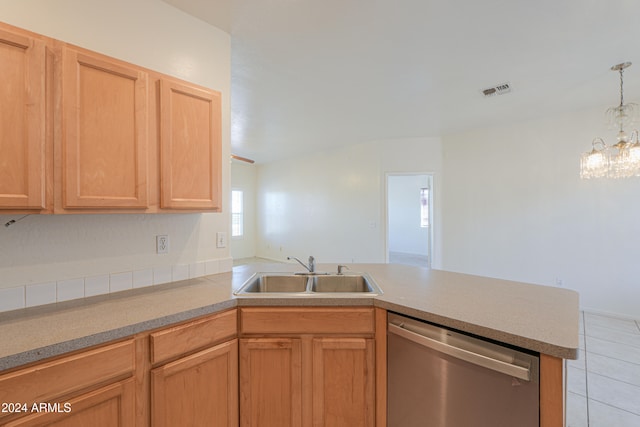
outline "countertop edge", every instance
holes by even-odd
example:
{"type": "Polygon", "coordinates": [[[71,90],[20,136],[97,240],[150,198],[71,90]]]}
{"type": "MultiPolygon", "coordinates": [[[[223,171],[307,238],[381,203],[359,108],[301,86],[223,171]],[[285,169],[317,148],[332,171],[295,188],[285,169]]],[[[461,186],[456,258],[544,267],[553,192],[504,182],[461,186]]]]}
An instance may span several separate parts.
{"type": "Polygon", "coordinates": [[[379,300],[375,300],[374,306],[438,325],[456,330],[460,332],[479,336],[479,337],[492,340],[548,355],[564,359],[576,360],[579,356],[579,348],[575,348],[567,347],[551,344],[530,338],[520,336],[501,331],[438,315],[396,304],[379,300]]]}

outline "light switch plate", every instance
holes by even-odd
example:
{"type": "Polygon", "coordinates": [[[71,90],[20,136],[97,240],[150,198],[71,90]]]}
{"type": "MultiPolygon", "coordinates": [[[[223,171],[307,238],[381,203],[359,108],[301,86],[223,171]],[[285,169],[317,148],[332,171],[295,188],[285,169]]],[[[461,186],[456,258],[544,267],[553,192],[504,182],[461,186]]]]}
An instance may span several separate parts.
{"type": "Polygon", "coordinates": [[[227,233],[225,232],[217,232],[216,235],[216,247],[219,248],[225,248],[227,244],[227,233]]]}

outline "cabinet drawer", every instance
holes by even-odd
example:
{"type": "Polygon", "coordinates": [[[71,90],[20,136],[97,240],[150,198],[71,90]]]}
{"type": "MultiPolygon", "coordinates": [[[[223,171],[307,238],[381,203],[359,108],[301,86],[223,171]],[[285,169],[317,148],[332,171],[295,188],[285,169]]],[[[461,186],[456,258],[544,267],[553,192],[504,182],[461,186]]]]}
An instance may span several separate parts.
{"type": "Polygon", "coordinates": [[[30,405],[35,402],[48,402],[57,397],[61,397],[92,386],[105,383],[109,380],[131,376],[135,367],[135,347],[132,339],[46,362],[42,363],[7,374],[0,376],[0,402],[21,402],[30,405]]]}
{"type": "Polygon", "coordinates": [[[157,364],[215,344],[230,338],[234,338],[237,334],[237,311],[234,309],[222,313],[170,328],[150,334],[151,356],[151,363],[157,364]]]}
{"type": "Polygon", "coordinates": [[[249,307],[241,309],[241,334],[302,334],[306,333],[321,334],[327,333],[348,334],[373,334],[375,330],[374,319],[374,312],[372,308],[322,308],[318,307],[304,308],[268,308],[249,307]]]}

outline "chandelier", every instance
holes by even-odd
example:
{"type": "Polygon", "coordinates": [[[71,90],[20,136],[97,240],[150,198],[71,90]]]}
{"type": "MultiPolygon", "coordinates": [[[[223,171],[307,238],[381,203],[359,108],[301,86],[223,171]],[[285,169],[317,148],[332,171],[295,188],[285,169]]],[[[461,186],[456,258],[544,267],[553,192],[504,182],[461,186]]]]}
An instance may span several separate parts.
{"type": "Polygon", "coordinates": [[[627,62],[612,66],[611,70],[619,72],[620,80],[620,105],[607,109],[606,114],[610,126],[615,126],[618,130],[617,143],[610,146],[599,136],[592,141],[592,150],[581,155],[580,174],[581,179],[598,178],[619,178],[640,176],[640,144],[637,130],[632,131],[629,136],[624,130],[625,126],[631,126],[637,117],[638,105],[634,103],[624,103],[623,90],[623,71],[632,64],[627,62]]]}

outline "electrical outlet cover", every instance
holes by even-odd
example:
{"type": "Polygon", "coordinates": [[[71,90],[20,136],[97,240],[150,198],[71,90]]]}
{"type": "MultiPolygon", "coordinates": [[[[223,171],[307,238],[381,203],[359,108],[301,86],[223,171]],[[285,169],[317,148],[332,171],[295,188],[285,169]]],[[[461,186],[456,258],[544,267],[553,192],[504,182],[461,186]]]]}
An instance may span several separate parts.
{"type": "Polygon", "coordinates": [[[168,235],[157,235],[156,238],[156,250],[157,254],[165,254],[169,252],[169,239],[168,235]]]}

